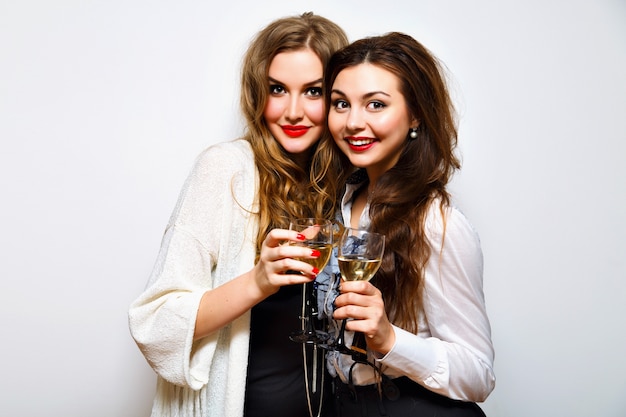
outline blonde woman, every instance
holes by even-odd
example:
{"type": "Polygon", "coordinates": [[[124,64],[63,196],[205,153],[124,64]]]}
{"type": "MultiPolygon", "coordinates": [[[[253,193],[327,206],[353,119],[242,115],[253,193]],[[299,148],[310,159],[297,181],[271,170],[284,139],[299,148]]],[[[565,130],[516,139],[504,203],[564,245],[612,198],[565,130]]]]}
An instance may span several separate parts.
{"type": "Polygon", "coordinates": [[[129,319],[131,334],[158,378],[152,416],[200,416],[231,417],[320,415],[324,406],[320,384],[320,378],[312,379],[313,350],[289,340],[288,334],[300,327],[302,284],[313,280],[319,272],[308,264],[294,259],[318,255],[309,249],[280,243],[302,238],[288,228],[290,219],[301,217],[331,217],[335,211],[335,183],[319,177],[312,181],[310,171],[324,172],[330,150],[319,141],[325,130],[325,114],[322,93],[323,70],[332,53],[347,44],[346,34],[334,23],[311,12],[298,16],[278,19],[259,32],[245,55],[242,71],[241,107],[248,126],[242,138],[212,146],[201,153],[184,186],[165,233],[155,266],[145,290],[130,306],[129,319]],[[287,270],[301,272],[288,275],[287,270]]]}

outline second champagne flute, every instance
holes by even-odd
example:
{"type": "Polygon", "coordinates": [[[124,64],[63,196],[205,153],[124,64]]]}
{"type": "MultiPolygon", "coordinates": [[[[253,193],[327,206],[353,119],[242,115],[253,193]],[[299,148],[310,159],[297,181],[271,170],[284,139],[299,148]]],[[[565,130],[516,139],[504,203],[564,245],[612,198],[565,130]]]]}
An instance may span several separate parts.
{"type": "MultiPolygon", "coordinates": [[[[380,266],[384,252],[385,243],[385,239],[384,235],[363,229],[346,228],[338,244],[338,263],[342,279],[346,281],[369,281],[375,274],[380,266]]],[[[344,336],[347,319],[344,319],[337,339],[334,344],[333,349],[337,350],[343,353],[351,354],[355,361],[366,361],[366,345],[363,333],[356,331],[351,345],[349,349],[345,344],[344,336]]]]}

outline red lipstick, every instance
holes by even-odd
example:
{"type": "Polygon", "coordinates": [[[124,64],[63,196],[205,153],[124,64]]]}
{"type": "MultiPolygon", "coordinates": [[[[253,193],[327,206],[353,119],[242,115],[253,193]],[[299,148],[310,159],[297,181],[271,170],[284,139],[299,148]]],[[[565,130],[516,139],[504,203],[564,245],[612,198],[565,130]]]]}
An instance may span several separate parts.
{"type": "Polygon", "coordinates": [[[359,152],[363,152],[369,149],[374,145],[375,141],[371,138],[365,137],[360,137],[350,136],[345,138],[345,139],[349,146],[352,151],[359,152]]]}
{"type": "Polygon", "coordinates": [[[286,135],[293,138],[302,136],[303,135],[307,133],[309,129],[309,127],[300,125],[296,126],[290,125],[283,125],[281,127],[286,135]]]}

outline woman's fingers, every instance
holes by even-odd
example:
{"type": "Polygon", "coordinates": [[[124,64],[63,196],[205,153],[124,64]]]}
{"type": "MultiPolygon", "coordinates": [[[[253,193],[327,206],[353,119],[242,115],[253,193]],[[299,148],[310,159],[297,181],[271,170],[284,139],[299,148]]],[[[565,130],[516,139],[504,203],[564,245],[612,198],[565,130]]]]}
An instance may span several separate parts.
{"type": "Polygon", "coordinates": [[[368,282],[354,282],[342,282],[340,289],[341,293],[335,300],[335,309],[333,317],[338,320],[349,318],[354,319],[355,323],[349,323],[348,330],[368,331],[372,331],[379,323],[387,321],[382,295],[378,289],[368,282]]]}
{"type": "Polygon", "coordinates": [[[290,241],[295,242],[301,242],[307,239],[303,234],[293,230],[279,229],[272,229],[268,234],[263,242],[263,246],[270,248],[276,247],[290,241]]]}
{"type": "Polygon", "coordinates": [[[263,243],[259,260],[259,264],[262,274],[270,285],[278,287],[284,285],[299,284],[308,282],[315,278],[320,271],[305,261],[308,259],[314,259],[320,256],[319,251],[303,246],[288,244],[288,242],[300,242],[306,239],[303,235],[295,231],[280,229],[273,229],[268,235],[263,243]]]}
{"type": "Polygon", "coordinates": [[[378,289],[369,282],[363,281],[342,281],[339,288],[340,294],[335,301],[336,308],[351,304],[364,306],[368,306],[374,303],[378,303],[382,304],[382,295],[378,289]]]}

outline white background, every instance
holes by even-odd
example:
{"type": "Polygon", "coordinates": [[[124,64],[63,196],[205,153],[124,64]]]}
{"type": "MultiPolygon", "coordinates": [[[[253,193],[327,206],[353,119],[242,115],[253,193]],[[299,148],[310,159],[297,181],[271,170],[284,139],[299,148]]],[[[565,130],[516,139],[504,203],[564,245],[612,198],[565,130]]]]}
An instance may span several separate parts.
{"type": "Polygon", "coordinates": [[[2,335],[0,362],[0,415],[15,417],[39,416],[148,417],[154,390],[154,376],[128,333],[127,306],[142,291],[157,253],[163,229],[195,157],[207,145],[239,135],[238,86],[240,59],[251,37],[272,19],[311,10],[334,20],[345,28],[351,39],[396,30],[411,34],[437,54],[447,65],[453,77],[454,96],[460,111],[460,141],[464,167],[452,185],[458,202],[481,235],[486,265],[484,283],[496,351],[497,387],[483,407],[490,417],[583,416],[617,417],[626,415],[626,203],[626,2],[622,0],[526,0],[284,1],[227,1],[216,6],[207,1],[87,0],[0,0],[0,219],[0,331],[2,335]]]}

